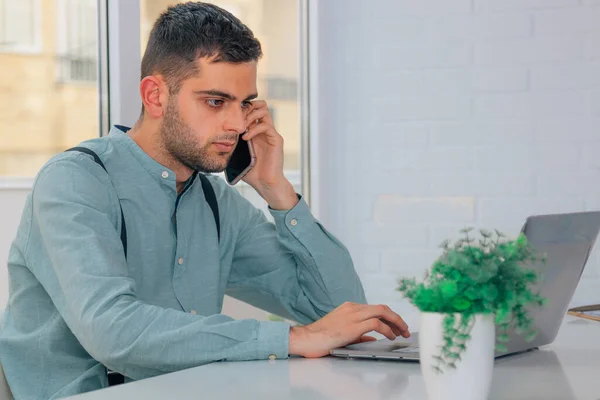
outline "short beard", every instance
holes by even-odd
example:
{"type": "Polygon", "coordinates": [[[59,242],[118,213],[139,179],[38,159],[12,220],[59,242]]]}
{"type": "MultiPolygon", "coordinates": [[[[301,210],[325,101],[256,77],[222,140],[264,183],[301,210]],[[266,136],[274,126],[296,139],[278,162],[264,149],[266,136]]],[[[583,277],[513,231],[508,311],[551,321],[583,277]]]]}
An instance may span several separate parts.
{"type": "MultiPolygon", "coordinates": [[[[189,168],[198,171],[206,173],[218,173],[223,171],[226,167],[231,154],[226,160],[210,155],[209,148],[212,143],[211,141],[203,145],[197,142],[197,136],[192,128],[186,125],[180,116],[176,105],[173,98],[168,104],[162,124],[160,129],[160,133],[164,148],[172,158],[189,168]]],[[[228,135],[227,137],[218,138],[218,140],[237,141],[237,136],[228,135]]],[[[222,156],[226,153],[218,153],[222,156]]]]}

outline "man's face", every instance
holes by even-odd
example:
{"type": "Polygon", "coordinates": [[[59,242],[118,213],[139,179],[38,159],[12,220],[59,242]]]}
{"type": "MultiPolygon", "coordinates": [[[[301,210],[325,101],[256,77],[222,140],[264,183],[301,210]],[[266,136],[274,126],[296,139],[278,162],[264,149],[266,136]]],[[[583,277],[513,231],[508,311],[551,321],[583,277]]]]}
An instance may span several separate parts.
{"type": "Polygon", "coordinates": [[[197,61],[199,68],[199,74],[182,82],[180,90],[175,96],[171,95],[161,124],[161,138],[165,148],[173,158],[189,168],[206,172],[221,172],[226,168],[239,137],[246,129],[246,117],[251,108],[250,101],[257,95],[256,80],[257,75],[255,62],[239,64],[221,63],[210,63],[204,58],[197,61]]]}

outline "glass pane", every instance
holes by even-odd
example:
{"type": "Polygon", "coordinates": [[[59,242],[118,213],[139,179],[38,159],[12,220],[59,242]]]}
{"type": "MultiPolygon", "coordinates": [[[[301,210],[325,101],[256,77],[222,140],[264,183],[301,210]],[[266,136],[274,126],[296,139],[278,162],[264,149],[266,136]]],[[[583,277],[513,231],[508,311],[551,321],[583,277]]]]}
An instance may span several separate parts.
{"type": "MultiPolygon", "coordinates": [[[[285,157],[284,170],[291,175],[300,169],[300,122],[298,92],[299,68],[298,56],[299,50],[299,17],[297,0],[214,0],[209,2],[219,6],[231,12],[250,28],[261,43],[264,54],[258,65],[258,90],[260,99],[266,100],[271,110],[276,128],[285,140],[285,157]]],[[[145,49],[148,36],[154,22],[163,10],[175,2],[171,0],[140,0],[141,14],[141,30],[142,56],[145,49]]]]}
{"type": "Polygon", "coordinates": [[[34,47],[35,43],[35,27],[34,0],[1,0],[4,10],[3,23],[5,24],[3,41],[10,46],[34,47]]]}
{"type": "MultiPolygon", "coordinates": [[[[4,7],[4,18],[0,22],[17,18],[26,19],[37,25],[33,27],[33,32],[39,30],[43,39],[40,52],[19,53],[19,48],[3,47],[0,53],[0,63],[2,70],[0,77],[0,177],[33,177],[44,163],[53,155],[99,134],[98,92],[96,83],[97,53],[97,11],[96,0],[73,0],[37,1],[3,0],[8,3],[12,1],[23,5],[15,15],[10,15],[12,7],[4,7]]],[[[0,32],[6,31],[11,25],[0,26],[0,32]]]]}

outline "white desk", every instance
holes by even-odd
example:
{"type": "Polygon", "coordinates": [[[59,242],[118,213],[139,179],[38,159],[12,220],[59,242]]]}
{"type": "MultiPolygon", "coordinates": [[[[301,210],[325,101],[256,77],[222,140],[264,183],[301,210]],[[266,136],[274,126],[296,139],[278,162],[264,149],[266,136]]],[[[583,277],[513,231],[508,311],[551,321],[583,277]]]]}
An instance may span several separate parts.
{"type": "MultiPolygon", "coordinates": [[[[220,362],[93,392],[70,398],[80,400],[119,399],[179,399],[294,399],[299,400],[350,399],[370,400],[383,399],[425,399],[424,385],[418,363],[391,361],[349,360],[328,357],[319,359],[292,358],[288,360],[238,362],[220,362]]],[[[564,400],[572,399],[589,400],[600,400],[600,323],[568,316],[563,325],[555,342],[539,350],[498,359],[495,365],[491,399],[564,400]]]]}

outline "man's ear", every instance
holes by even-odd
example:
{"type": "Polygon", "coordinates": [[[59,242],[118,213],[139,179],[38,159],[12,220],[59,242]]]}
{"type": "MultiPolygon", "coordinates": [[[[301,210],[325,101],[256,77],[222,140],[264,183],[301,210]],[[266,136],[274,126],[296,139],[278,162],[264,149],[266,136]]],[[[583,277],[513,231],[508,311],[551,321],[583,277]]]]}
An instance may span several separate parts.
{"type": "Polygon", "coordinates": [[[140,83],[140,93],[142,102],[144,106],[145,114],[146,114],[153,118],[159,118],[163,116],[167,104],[168,94],[168,88],[164,81],[160,76],[150,76],[144,77],[140,83]]]}

